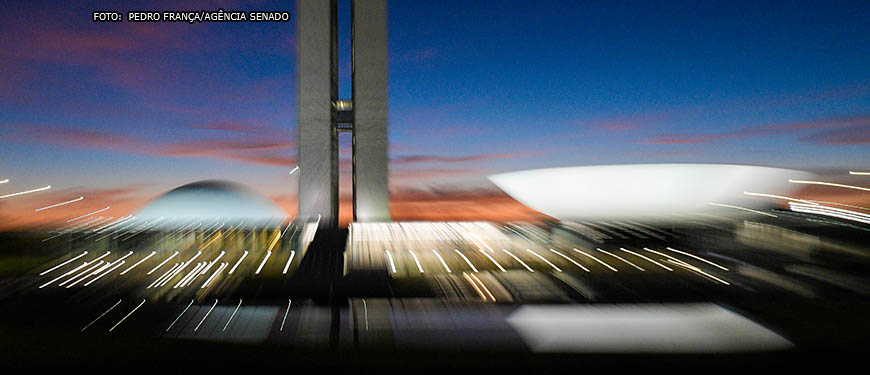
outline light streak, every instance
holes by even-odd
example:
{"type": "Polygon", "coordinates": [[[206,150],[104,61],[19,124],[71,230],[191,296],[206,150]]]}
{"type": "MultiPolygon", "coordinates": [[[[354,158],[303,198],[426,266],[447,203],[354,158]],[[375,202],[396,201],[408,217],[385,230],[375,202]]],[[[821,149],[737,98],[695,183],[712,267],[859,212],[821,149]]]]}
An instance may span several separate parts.
{"type": "Polygon", "coordinates": [[[214,309],[218,302],[217,298],[214,303],[211,308],[210,308],[202,319],[199,323],[193,330],[195,333],[207,318],[212,311],[214,309]]]}
{"type": "Polygon", "coordinates": [[[826,182],[819,181],[799,180],[795,180],[789,179],[789,182],[793,183],[802,184],[809,184],[829,186],[846,188],[851,189],[866,191],[870,191],[870,188],[841,184],[826,182]]]}
{"type": "Polygon", "coordinates": [[[436,256],[439,260],[447,272],[448,273],[452,273],[451,269],[449,267],[446,263],[442,256],[435,250],[432,250],[432,251],[436,256]]]}
{"type": "Polygon", "coordinates": [[[171,268],[159,277],[151,284],[145,289],[149,289],[158,285],[159,283],[179,266],[179,263],[175,263],[171,268]]]}
{"type": "Polygon", "coordinates": [[[75,257],[57,265],[39,274],[41,276],[42,276],[53,271],[82,257],[89,253],[87,252],[89,251],[84,251],[83,253],[75,257]]]}
{"type": "Polygon", "coordinates": [[[526,249],[526,251],[532,254],[540,259],[549,265],[555,270],[558,272],[563,272],[561,269],[539,254],[535,252],[530,249],[526,249]]]}
{"type": "Polygon", "coordinates": [[[624,248],[620,248],[620,250],[639,257],[659,266],[660,267],[668,271],[673,271],[673,269],[666,266],[650,258],[638,253],[628,250],[624,248]]]}
{"type": "Polygon", "coordinates": [[[587,272],[591,272],[590,270],[571,258],[564,254],[558,251],[551,248],[549,250],[565,259],[587,272]]]}
{"type": "Polygon", "coordinates": [[[470,274],[470,275],[473,279],[477,281],[477,282],[491,299],[493,302],[497,302],[494,296],[481,280],[474,274],[470,274]]]}
{"type": "Polygon", "coordinates": [[[120,298],[119,301],[115,304],[110,307],[110,308],[100,315],[94,320],[79,331],[83,332],[88,328],[95,323],[100,319],[107,314],[121,303],[122,301],[120,298]]]}
{"type": "Polygon", "coordinates": [[[421,274],[425,272],[424,271],[419,260],[417,256],[414,252],[413,250],[408,250],[414,260],[416,265],[418,269],[421,274]]]}
{"type": "Polygon", "coordinates": [[[292,175],[301,169],[300,168],[298,165],[294,167],[289,173],[291,175],[292,175]]]}
{"type": "Polygon", "coordinates": [[[669,259],[668,262],[675,265],[700,274],[714,280],[714,281],[719,282],[726,285],[731,285],[727,282],[710,274],[703,271],[698,268],[681,261],[675,262],[669,259]]]}
{"type": "Polygon", "coordinates": [[[599,248],[596,248],[596,250],[609,255],[618,259],[624,262],[641,271],[645,271],[646,270],[641,267],[640,267],[633,263],[617,255],[599,248]]]}
{"type": "Polygon", "coordinates": [[[267,252],[263,260],[255,272],[255,274],[260,274],[261,271],[264,266],[271,255],[272,253],[271,251],[267,251],[267,252]]]}
{"type": "Polygon", "coordinates": [[[0,196],[0,200],[1,199],[22,195],[37,192],[47,190],[51,188],[51,186],[49,185],[42,188],[33,189],[31,190],[14,193],[4,195],[0,196]]]}
{"type": "Polygon", "coordinates": [[[179,251],[175,251],[174,253],[162,262],[148,272],[147,271],[146,275],[150,275],[165,264],[171,259],[179,254],[179,251]]]}
{"type": "Polygon", "coordinates": [[[88,262],[84,262],[83,264],[68,272],[59,276],[56,278],[38,287],[40,289],[41,289],[64,277],[69,275],[85,267],[90,263],[88,262]]]}
{"type": "Polygon", "coordinates": [[[670,247],[666,247],[666,249],[676,253],[691,257],[721,269],[725,271],[729,271],[729,269],[713,262],[692,254],[675,249],[670,247]]]}
{"type": "MultiPolygon", "coordinates": [[[[88,273],[99,267],[104,266],[102,265],[106,262],[101,260],[96,264],[91,267],[86,269],[82,272],[79,274],[72,277],[71,277],[65,281],[58,284],[59,287],[65,285],[73,280],[82,276],[82,275],[86,275],[91,276],[88,273]]],[[[74,285],[75,283],[68,285],[67,288],[68,288],[74,285]]],[[[75,282],[78,283],[78,281],[75,282]]]]}
{"type": "Polygon", "coordinates": [[[474,281],[474,280],[470,278],[468,274],[465,272],[461,273],[465,279],[469,282],[482,299],[484,301],[488,300],[487,299],[486,295],[484,295],[484,294],[474,281]]]}
{"type": "Polygon", "coordinates": [[[812,202],[805,200],[790,197],[770,194],[745,192],[744,190],[745,195],[765,197],[780,199],[791,201],[804,202],[802,203],[812,204],[816,204],[812,202]]]}
{"type": "Polygon", "coordinates": [[[617,271],[619,270],[614,267],[592,255],[580,250],[576,248],[572,248],[572,250],[583,255],[588,257],[609,269],[614,272],[619,272],[617,271]]]}
{"type": "MultiPolygon", "coordinates": [[[[853,171],[849,171],[849,174],[852,175],[870,175],[870,172],[863,172],[853,171]]],[[[6,181],[8,181],[7,179],[6,181]]]]}
{"type": "Polygon", "coordinates": [[[0,184],[8,183],[10,180],[7,178],[8,179],[0,180],[0,184]]]}
{"type": "Polygon", "coordinates": [[[268,249],[268,251],[269,251],[273,250],[278,241],[281,237],[280,236],[280,232],[276,232],[275,235],[275,236],[268,249]]]}
{"type": "Polygon", "coordinates": [[[291,250],[290,256],[283,270],[282,274],[287,274],[289,267],[292,262],[294,258],[296,253],[294,253],[296,252],[291,250]]]}
{"type": "Polygon", "coordinates": [[[810,213],[833,217],[860,222],[867,224],[870,224],[870,215],[854,211],[824,206],[815,206],[798,203],[790,203],[789,205],[791,210],[804,213],[810,213]]]}
{"type": "Polygon", "coordinates": [[[242,303],[242,299],[240,299],[239,303],[236,308],[231,315],[222,330],[222,331],[226,331],[226,330],[228,326],[232,320],[234,316],[239,309],[242,303]]]}
{"type": "Polygon", "coordinates": [[[478,270],[462,252],[461,254],[461,251],[457,249],[455,249],[455,252],[460,255],[463,259],[470,267],[475,273],[479,272],[478,270]]]}
{"type": "Polygon", "coordinates": [[[536,272],[519,258],[507,250],[503,249],[501,250],[510,256],[518,262],[525,268],[530,272],[536,272]]]}
{"type": "Polygon", "coordinates": [[[104,273],[101,274],[87,283],[83,284],[85,287],[93,283],[118,268],[126,262],[122,260],[120,262],[108,270],[104,273]]]}
{"type": "Polygon", "coordinates": [[[482,255],[483,254],[485,256],[501,270],[501,272],[506,272],[506,270],[491,256],[481,249],[479,249],[482,255]]]}
{"type": "Polygon", "coordinates": [[[196,275],[199,270],[207,264],[203,262],[198,262],[196,266],[190,271],[177,283],[173,286],[173,290],[174,289],[185,286],[188,280],[192,279],[193,275],[196,275]]]}
{"type": "Polygon", "coordinates": [[[777,216],[775,215],[747,208],[732,205],[709,202],[710,205],[722,207],[735,209],[754,213],[768,216],[776,218],[777,216]]]}
{"type": "Polygon", "coordinates": [[[141,303],[138,305],[129,313],[121,319],[121,320],[107,331],[111,332],[136,311],[146,302],[146,299],[143,299],[141,303]]]}
{"type": "Polygon", "coordinates": [[[156,251],[152,251],[152,253],[131,266],[122,272],[121,271],[120,275],[124,275],[125,274],[134,268],[147,260],[156,254],[156,251]]]}
{"type": "Polygon", "coordinates": [[[119,219],[94,230],[95,233],[101,232],[107,229],[112,226],[120,224],[125,221],[132,219],[134,216],[131,214],[127,216],[119,219]]]}
{"type": "Polygon", "coordinates": [[[89,214],[82,215],[66,221],[67,223],[75,221],[98,213],[103,212],[110,209],[110,206],[108,206],[104,208],[99,210],[88,213],[89,214]]]}
{"type": "Polygon", "coordinates": [[[218,268],[206,281],[202,286],[201,289],[208,287],[215,278],[216,276],[220,274],[223,269],[229,264],[225,262],[218,267],[218,268]]]}
{"type": "Polygon", "coordinates": [[[284,315],[282,321],[279,331],[283,331],[287,316],[289,312],[290,307],[292,302],[292,299],[288,299],[288,305],[284,315]]]}
{"type": "Polygon", "coordinates": [[[388,263],[390,267],[393,274],[397,273],[397,270],[395,265],[394,260],[390,251],[385,249],[385,255],[388,261],[388,263]]]}
{"type": "Polygon", "coordinates": [[[166,330],[165,332],[169,332],[169,331],[174,325],[192,305],[194,303],[194,299],[191,299],[190,303],[187,306],[175,320],[173,320],[173,321],[166,330]]]}
{"type": "Polygon", "coordinates": [[[244,251],[243,255],[240,258],[230,270],[228,273],[229,274],[233,274],[233,273],[239,265],[245,258],[248,254],[249,253],[248,251],[244,251]]]}
{"type": "Polygon", "coordinates": [[[83,196],[79,196],[81,197],[71,200],[52,205],[40,208],[34,210],[35,212],[42,211],[48,209],[57,207],[76,202],[80,201],[84,199],[83,196]]]}

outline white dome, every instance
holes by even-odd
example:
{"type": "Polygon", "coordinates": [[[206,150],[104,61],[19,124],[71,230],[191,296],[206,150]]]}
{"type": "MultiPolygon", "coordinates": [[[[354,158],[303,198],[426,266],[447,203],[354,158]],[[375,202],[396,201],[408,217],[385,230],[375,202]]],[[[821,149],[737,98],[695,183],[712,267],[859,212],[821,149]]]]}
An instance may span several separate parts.
{"type": "Polygon", "coordinates": [[[710,204],[726,204],[754,208],[762,208],[771,205],[772,201],[745,196],[744,192],[787,195],[800,187],[790,183],[788,179],[806,179],[813,175],[802,171],[756,166],[720,164],[639,164],[628,165],[588,166],[529,170],[492,175],[488,178],[509,195],[531,208],[556,218],[565,220],[578,219],[659,219],[691,213],[739,213],[744,211],[724,209],[710,204]]]}
{"type": "Polygon", "coordinates": [[[209,180],[196,182],[178,187],[157,198],[142,208],[138,213],[133,215],[139,223],[160,221],[159,227],[183,225],[192,221],[200,221],[204,224],[219,222],[229,225],[237,225],[241,223],[252,225],[264,225],[281,221],[287,218],[287,214],[271,200],[243,186],[230,182],[209,180]]]}

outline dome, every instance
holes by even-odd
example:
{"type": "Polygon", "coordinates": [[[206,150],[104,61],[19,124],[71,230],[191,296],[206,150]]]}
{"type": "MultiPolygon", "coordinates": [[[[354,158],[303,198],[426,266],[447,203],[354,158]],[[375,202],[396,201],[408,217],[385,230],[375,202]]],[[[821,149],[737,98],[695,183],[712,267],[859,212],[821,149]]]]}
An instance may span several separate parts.
{"type": "Polygon", "coordinates": [[[241,185],[225,181],[208,180],[187,184],[176,188],[160,196],[143,207],[138,213],[134,214],[135,220],[142,222],[159,220],[161,227],[184,225],[193,221],[202,221],[204,225],[220,221],[226,225],[237,225],[243,223],[250,225],[265,225],[285,220],[288,215],[271,200],[248,188],[241,185]]]}
{"type": "Polygon", "coordinates": [[[789,179],[806,179],[812,177],[810,173],[794,170],[756,166],[724,164],[635,164],[555,168],[520,171],[493,175],[488,178],[505,192],[528,207],[562,220],[583,219],[663,219],[678,215],[701,213],[735,214],[743,211],[733,209],[728,211],[710,204],[725,204],[753,208],[763,208],[771,205],[772,201],[747,197],[744,192],[786,195],[798,189],[797,185],[789,183],[789,179]]]}

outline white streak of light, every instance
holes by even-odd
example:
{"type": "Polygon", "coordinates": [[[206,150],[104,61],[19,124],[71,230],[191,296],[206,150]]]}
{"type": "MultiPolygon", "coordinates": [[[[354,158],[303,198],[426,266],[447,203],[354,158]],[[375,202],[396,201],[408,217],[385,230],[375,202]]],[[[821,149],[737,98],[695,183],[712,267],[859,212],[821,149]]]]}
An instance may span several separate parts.
{"type": "Polygon", "coordinates": [[[288,299],[288,305],[283,318],[282,321],[279,331],[283,331],[283,330],[286,320],[292,301],[291,299],[288,299]]]}
{"type": "Polygon", "coordinates": [[[180,288],[178,287],[183,287],[186,283],[187,281],[193,277],[193,275],[196,275],[199,270],[206,265],[206,263],[200,262],[190,271],[177,283],[173,286],[173,289],[180,288]]]}
{"type": "Polygon", "coordinates": [[[31,193],[36,192],[47,190],[51,188],[51,186],[50,185],[45,187],[31,190],[8,194],[0,196],[0,199],[12,197],[31,193]]]}
{"type": "Polygon", "coordinates": [[[289,258],[283,270],[282,274],[287,274],[289,267],[293,260],[295,256],[295,251],[291,251],[290,257],[289,258]]]}
{"type": "Polygon", "coordinates": [[[45,287],[60,279],[73,273],[89,265],[89,262],[84,262],[83,264],[68,272],[38,287],[40,289],[45,287]]]}
{"type": "Polygon", "coordinates": [[[435,250],[432,250],[432,251],[436,256],[439,260],[447,272],[448,273],[452,273],[451,269],[449,267],[446,263],[442,256],[435,250]]]}
{"type": "Polygon", "coordinates": [[[558,272],[563,272],[561,269],[539,254],[535,252],[530,249],[526,249],[526,251],[531,253],[549,265],[553,268],[558,272]]]}
{"type": "Polygon", "coordinates": [[[497,302],[494,296],[481,280],[474,274],[470,274],[471,277],[479,283],[479,284],[483,289],[487,295],[491,298],[493,302],[497,302]]]}
{"type": "Polygon", "coordinates": [[[260,274],[261,271],[264,266],[271,255],[272,253],[271,251],[267,251],[267,252],[263,260],[255,272],[255,274],[260,274]]]}
{"type": "Polygon", "coordinates": [[[789,179],[789,182],[793,183],[802,184],[809,184],[829,186],[846,188],[859,190],[866,191],[870,191],[870,188],[841,184],[826,182],[819,181],[799,180],[795,180],[789,179]]]}
{"type": "Polygon", "coordinates": [[[190,303],[189,304],[169,326],[166,330],[165,332],[168,332],[171,328],[181,317],[192,305],[194,303],[194,299],[191,299],[190,303]]]}
{"type": "Polygon", "coordinates": [[[592,255],[582,251],[576,248],[573,248],[572,250],[586,256],[603,265],[614,272],[618,272],[618,270],[607,263],[597,258],[592,255]]]}
{"type": "Polygon", "coordinates": [[[639,257],[659,266],[662,268],[672,272],[674,270],[650,258],[638,253],[628,250],[624,248],[619,249],[628,253],[639,257]]]}
{"type": "MultiPolygon", "coordinates": [[[[74,275],[65,281],[62,282],[58,284],[59,287],[65,285],[75,279],[87,274],[97,268],[102,266],[106,262],[101,260],[91,267],[86,269],[78,275],[74,275]]],[[[70,286],[70,287],[75,284],[75,283],[71,285],[70,286]]]]}
{"type": "Polygon", "coordinates": [[[491,256],[484,251],[485,250],[480,249],[480,253],[487,257],[493,263],[502,271],[500,272],[506,272],[506,270],[491,256]]]}
{"type": "Polygon", "coordinates": [[[669,259],[668,262],[686,269],[703,275],[717,282],[727,285],[731,284],[727,282],[710,274],[703,271],[702,270],[687,263],[680,261],[675,262],[669,259]]]}
{"type": "Polygon", "coordinates": [[[126,262],[122,260],[117,264],[105,272],[88,282],[84,284],[83,285],[83,286],[87,286],[93,283],[118,268],[126,262]]]}
{"type": "Polygon", "coordinates": [[[146,299],[143,299],[141,303],[129,313],[120,320],[119,322],[109,329],[109,332],[111,332],[125,320],[141,307],[146,301],[146,299]]]}
{"type": "MultiPolygon", "coordinates": [[[[853,171],[849,171],[849,174],[852,175],[870,175],[870,172],[863,172],[853,171]]],[[[7,179],[6,181],[8,181],[7,179]]]]}
{"type": "Polygon", "coordinates": [[[121,298],[119,301],[102,314],[98,316],[98,317],[83,328],[79,332],[83,332],[88,328],[95,323],[100,319],[107,314],[122,302],[121,298]]]}
{"type": "Polygon", "coordinates": [[[298,165],[294,167],[289,173],[291,175],[292,175],[301,169],[300,168],[298,165]]]}
{"type": "Polygon", "coordinates": [[[225,330],[229,327],[228,326],[239,309],[242,303],[242,299],[240,299],[239,303],[236,308],[233,312],[229,318],[227,322],[223,328],[222,331],[227,331],[225,330]]]}
{"type": "Polygon", "coordinates": [[[145,289],[149,289],[153,287],[158,285],[159,283],[179,266],[179,263],[175,263],[171,268],[159,277],[151,284],[145,289]]]}
{"type": "Polygon", "coordinates": [[[457,249],[455,249],[455,252],[460,255],[463,259],[471,268],[475,273],[479,272],[478,270],[462,252],[461,254],[461,251],[457,249]]]}
{"type": "Polygon", "coordinates": [[[519,258],[510,252],[505,249],[501,250],[510,256],[518,262],[525,268],[530,272],[536,272],[519,258]]]}
{"type": "Polygon", "coordinates": [[[415,262],[418,269],[420,273],[424,273],[424,271],[419,260],[413,250],[408,250],[415,262]]]}
{"type": "Polygon", "coordinates": [[[591,272],[590,270],[576,261],[564,254],[558,251],[551,248],[549,250],[554,253],[562,257],[587,272],[591,272]]]}
{"type": "Polygon", "coordinates": [[[220,274],[223,269],[229,264],[225,262],[218,267],[218,268],[206,281],[202,286],[201,289],[208,287],[215,278],[216,276],[220,274]]]}
{"type": "Polygon", "coordinates": [[[744,192],[745,195],[756,196],[773,198],[786,200],[790,201],[794,201],[801,202],[809,204],[816,204],[812,202],[805,200],[783,196],[770,194],[758,193],[744,192]]]}
{"type": "Polygon", "coordinates": [[[640,267],[633,263],[617,255],[599,248],[596,248],[596,250],[609,255],[618,259],[624,262],[641,271],[645,271],[645,269],[641,267],[640,267]]]}
{"type": "Polygon", "coordinates": [[[155,255],[156,255],[156,251],[152,251],[152,253],[131,266],[124,271],[120,273],[120,275],[124,275],[125,274],[148,259],[155,255]]]}
{"type": "Polygon", "coordinates": [[[102,212],[106,211],[110,209],[110,206],[108,206],[104,208],[87,214],[76,217],[77,218],[70,219],[66,221],[67,223],[71,222],[102,212]]]}
{"type": "Polygon", "coordinates": [[[709,204],[715,206],[735,209],[754,213],[768,216],[776,218],[777,216],[775,215],[747,208],[731,205],[709,202],[709,204]]]}
{"type": "Polygon", "coordinates": [[[395,265],[394,260],[390,251],[385,249],[385,254],[391,269],[392,273],[397,273],[397,270],[395,265]]]}
{"type": "Polygon", "coordinates": [[[248,251],[244,251],[243,255],[240,258],[230,270],[228,273],[229,274],[233,274],[236,269],[239,265],[245,258],[248,254],[249,253],[248,251]]]}
{"type": "Polygon", "coordinates": [[[692,254],[675,249],[670,247],[666,247],[666,249],[677,253],[691,257],[706,263],[712,265],[725,271],[729,271],[729,269],[713,262],[692,254]]]}
{"type": "Polygon", "coordinates": [[[217,298],[214,303],[211,308],[210,308],[202,319],[199,323],[194,329],[193,331],[196,332],[198,329],[203,323],[207,318],[212,311],[214,309],[218,302],[217,298]]]}
{"type": "Polygon", "coordinates": [[[79,196],[81,197],[71,200],[52,205],[40,208],[33,210],[36,212],[48,209],[53,208],[72,203],[77,202],[83,200],[83,196],[79,196]]]}
{"type": "Polygon", "coordinates": [[[486,295],[485,295],[474,281],[472,278],[470,278],[468,273],[464,272],[462,274],[465,279],[472,285],[474,289],[479,295],[482,299],[484,301],[488,300],[486,295]]]}
{"type": "Polygon", "coordinates": [[[41,276],[42,276],[55,270],[80,258],[84,256],[89,253],[85,250],[82,254],[57,265],[39,274],[41,276]]]}
{"type": "Polygon", "coordinates": [[[828,216],[870,224],[870,215],[854,211],[824,206],[815,206],[798,203],[789,203],[789,208],[795,212],[810,213],[828,216]]]}
{"type": "Polygon", "coordinates": [[[9,181],[8,177],[7,179],[1,180],[0,179],[0,184],[8,183],[9,181]]]}

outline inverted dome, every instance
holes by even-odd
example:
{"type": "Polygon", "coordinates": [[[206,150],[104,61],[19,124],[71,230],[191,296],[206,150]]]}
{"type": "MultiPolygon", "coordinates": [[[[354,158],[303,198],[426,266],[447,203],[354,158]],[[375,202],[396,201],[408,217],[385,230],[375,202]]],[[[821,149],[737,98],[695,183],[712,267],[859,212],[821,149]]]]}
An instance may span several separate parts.
{"type": "Polygon", "coordinates": [[[173,223],[176,225],[197,220],[204,224],[217,221],[230,225],[236,225],[242,223],[258,225],[263,225],[285,219],[288,215],[271,200],[244,186],[226,181],[207,180],[187,184],[176,188],[160,196],[142,208],[138,213],[134,214],[137,221],[153,221],[159,219],[164,227],[173,223]]]}
{"type": "MultiPolygon", "coordinates": [[[[754,199],[747,197],[744,192],[786,195],[799,188],[788,179],[804,179],[813,175],[802,171],[756,166],[721,164],[637,164],[556,168],[529,170],[492,175],[488,178],[509,195],[531,208],[559,219],[658,219],[685,214],[711,212],[723,212],[723,208],[714,206],[709,203],[737,205],[744,207],[762,208],[771,204],[770,200],[754,199]]],[[[732,214],[743,211],[731,210],[732,214]]]]}

